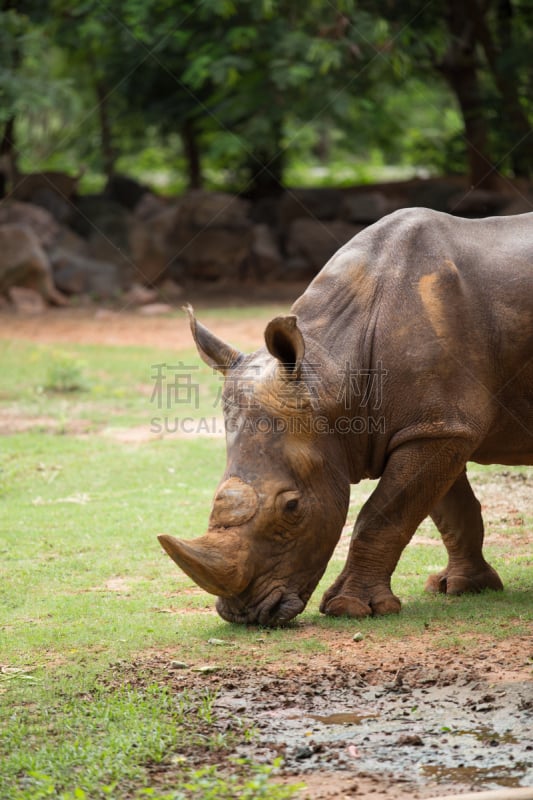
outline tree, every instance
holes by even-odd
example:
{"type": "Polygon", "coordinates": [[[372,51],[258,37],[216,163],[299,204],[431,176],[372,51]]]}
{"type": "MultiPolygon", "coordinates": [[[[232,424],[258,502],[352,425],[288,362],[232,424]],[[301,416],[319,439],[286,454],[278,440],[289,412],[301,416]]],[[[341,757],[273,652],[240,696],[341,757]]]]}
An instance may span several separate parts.
{"type": "Polygon", "coordinates": [[[533,165],[529,154],[531,146],[531,74],[527,66],[533,40],[531,29],[533,10],[510,0],[455,0],[422,6],[410,0],[395,4],[384,1],[370,3],[362,3],[386,22],[390,31],[389,56],[392,70],[398,63],[404,76],[414,74],[425,75],[439,73],[446,79],[455,97],[463,117],[465,147],[470,183],[479,187],[491,188],[496,184],[497,170],[509,158],[516,175],[532,175],[533,165]]]}

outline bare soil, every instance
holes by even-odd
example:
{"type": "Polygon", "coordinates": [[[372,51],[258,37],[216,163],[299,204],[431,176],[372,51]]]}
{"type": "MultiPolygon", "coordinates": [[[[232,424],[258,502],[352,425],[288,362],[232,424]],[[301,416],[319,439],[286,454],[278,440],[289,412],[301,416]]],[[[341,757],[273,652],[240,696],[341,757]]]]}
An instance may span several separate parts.
{"type": "MultiPolygon", "coordinates": [[[[533,637],[509,630],[505,639],[477,638],[468,649],[435,647],[435,629],[385,646],[370,637],[355,643],[350,635],[300,624],[299,633],[322,641],[325,652],[305,659],[300,651],[274,664],[259,655],[252,666],[223,668],[205,672],[179,667],[175,651],[141,652],[134,663],[115,665],[112,681],[137,685],[158,682],[177,692],[186,689],[196,693],[207,687],[217,691],[217,723],[221,730],[240,730],[243,724],[253,726],[258,734],[248,742],[238,735],[231,755],[270,761],[277,755],[284,756],[283,780],[307,784],[300,797],[315,800],[367,797],[382,800],[435,797],[458,792],[533,784],[533,637]]],[[[186,316],[147,316],[134,309],[88,307],[47,311],[37,316],[0,312],[0,338],[17,338],[47,343],[61,342],[188,347],[191,341],[186,316]]],[[[503,467],[499,475],[480,481],[477,490],[493,535],[497,536],[499,527],[514,525],[517,534],[531,540],[532,532],[524,527],[524,515],[533,515],[531,480],[503,467]]],[[[237,298],[228,290],[196,298],[197,308],[222,308],[245,302],[286,304],[287,309],[301,288],[284,285],[237,298]]],[[[235,321],[222,314],[215,333],[229,341],[249,342],[250,348],[261,344],[265,319],[235,321]]],[[[192,748],[183,755],[191,765],[222,757],[192,748]]],[[[15,420],[9,419],[9,430],[17,429],[15,420]]],[[[257,634],[267,642],[268,631],[257,634]]],[[[160,765],[161,780],[166,766],[160,765]]]]}
{"type": "MultiPolygon", "coordinates": [[[[267,763],[282,755],[284,781],[306,783],[300,797],[315,800],[339,798],[427,798],[462,792],[533,784],[533,642],[529,636],[517,635],[498,643],[487,638],[474,641],[467,651],[456,647],[435,649],[433,631],[384,645],[368,638],[355,643],[350,634],[327,631],[306,623],[298,625],[299,633],[322,640],[328,651],[303,660],[301,654],[286,655],[282,663],[266,663],[258,653],[254,667],[223,667],[195,665],[186,670],[173,651],[141,654],[134,664],[117,666],[113,679],[137,686],[156,683],[177,692],[215,691],[216,730],[237,732],[236,745],[224,754],[191,748],[182,754],[195,767],[209,762],[222,763],[229,757],[246,757],[267,763]],[[249,740],[239,734],[243,727],[254,727],[256,735],[249,740]]],[[[257,639],[268,639],[268,631],[261,631],[257,639]]]]}
{"type": "MultiPolygon", "coordinates": [[[[0,338],[22,339],[44,343],[68,343],[148,346],[166,348],[192,347],[192,342],[187,315],[183,313],[146,314],[146,308],[116,304],[104,306],[90,305],[57,309],[49,308],[39,315],[18,313],[11,310],[0,310],[0,338]]],[[[292,303],[306,287],[302,284],[282,283],[248,289],[242,284],[220,286],[216,284],[199,292],[192,288],[183,295],[185,303],[191,303],[200,317],[202,310],[216,308],[221,312],[217,317],[216,334],[221,338],[231,342],[249,342],[251,349],[262,343],[265,324],[264,319],[232,320],[230,314],[224,319],[224,309],[253,305],[262,306],[273,305],[288,311],[292,303]]],[[[179,313],[181,304],[177,303],[172,310],[179,313]]]]}

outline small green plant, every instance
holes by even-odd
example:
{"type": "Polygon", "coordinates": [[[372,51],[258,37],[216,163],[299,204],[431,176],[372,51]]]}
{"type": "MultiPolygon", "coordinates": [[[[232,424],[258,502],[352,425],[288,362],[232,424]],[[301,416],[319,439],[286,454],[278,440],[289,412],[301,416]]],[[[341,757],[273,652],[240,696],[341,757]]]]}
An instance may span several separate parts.
{"type": "Polygon", "coordinates": [[[88,381],[84,373],[85,369],[84,363],[74,356],[63,351],[55,351],[50,356],[50,361],[47,368],[45,384],[44,388],[48,391],[63,393],[81,391],[86,391],[89,387],[88,381]]]}
{"type": "Polygon", "coordinates": [[[285,800],[294,796],[296,787],[277,784],[273,778],[282,761],[278,759],[271,765],[259,765],[244,759],[224,759],[225,751],[233,738],[232,732],[217,732],[215,746],[209,735],[217,720],[211,710],[214,694],[210,692],[194,695],[184,692],[176,695],[165,688],[152,684],[143,689],[128,687],[109,689],[97,684],[86,687],[83,694],[62,692],[48,706],[29,710],[23,706],[0,713],[0,721],[5,733],[0,744],[0,797],[15,800],[85,800],[108,797],[118,800],[148,798],[155,800],[221,800],[233,798],[285,800]],[[219,750],[222,765],[193,770],[183,755],[184,748],[196,760],[202,760],[209,749],[219,750]],[[152,770],[157,765],[159,789],[150,787],[152,770]],[[207,721],[205,708],[210,709],[207,721]]]}
{"type": "Polygon", "coordinates": [[[245,800],[287,800],[294,797],[304,784],[285,785],[273,783],[272,778],[274,772],[281,765],[282,759],[277,758],[272,765],[256,765],[244,759],[233,760],[236,770],[234,774],[229,775],[221,773],[217,766],[206,767],[191,774],[184,786],[185,791],[166,798],[154,798],[154,800],[184,800],[245,800]]]}

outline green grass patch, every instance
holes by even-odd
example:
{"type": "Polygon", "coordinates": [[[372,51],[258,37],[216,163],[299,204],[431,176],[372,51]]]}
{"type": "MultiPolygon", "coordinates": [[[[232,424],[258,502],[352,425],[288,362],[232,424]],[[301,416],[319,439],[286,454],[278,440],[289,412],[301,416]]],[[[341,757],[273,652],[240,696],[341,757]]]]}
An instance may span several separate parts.
{"type": "MultiPolygon", "coordinates": [[[[219,417],[220,376],[201,363],[194,350],[73,345],[59,348],[13,341],[0,343],[4,375],[0,392],[0,420],[7,435],[0,437],[0,796],[12,800],[125,798],[285,798],[294,790],[277,784],[271,767],[209,759],[205,767],[180,761],[185,742],[199,753],[223,753],[232,738],[252,735],[237,724],[229,733],[218,731],[208,696],[171,693],[155,686],[114,688],[104,681],[115,662],[131,662],[144,652],[159,652],[193,666],[284,665],[330,651],[328,632],[351,639],[356,629],[374,643],[429,633],[436,647],[467,646],[477,636],[490,635],[496,640],[531,631],[531,556],[526,533],[533,523],[530,507],[518,508],[508,520],[493,516],[487,527],[486,555],[504,579],[506,592],[456,598],[423,594],[426,575],[445,566],[445,551],[433,526],[426,521],[401,559],[392,585],[405,604],[400,617],[355,621],[324,618],[317,610],[321,595],[342,568],[342,558],[335,556],[303,615],[287,629],[264,630],[227,624],[214,613],[214,599],[194,586],[162,552],[155,535],[165,532],[191,538],[206,530],[212,497],[225,466],[225,441],[217,436],[185,437],[162,433],[127,442],[113,434],[121,428],[151,429],[154,420],[219,417]],[[165,365],[160,404],[157,390],[157,365],[165,365]],[[177,374],[191,381],[172,383],[177,374]]],[[[474,484],[501,480],[501,467],[472,467],[474,484]]],[[[373,487],[366,482],[354,488],[349,516],[351,521],[373,487]]],[[[235,319],[260,313],[237,309],[235,319]]],[[[514,470],[530,482],[532,469],[514,470]]],[[[217,313],[204,313],[216,329],[217,313]]],[[[268,320],[273,309],[260,310],[268,320]]]]}
{"type": "Polygon", "coordinates": [[[212,707],[214,696],[205,691],[194,696],[184,692],[176,694],[157,686],[138,689],[129,687],[112,689],[97,685],[81,694],[63,693],[48,698],[46,705],[35,702],[0,712],[4,734],[0,741],[0,796],[14,800],[87,800],[94,798],[151,798],[155,800],[178,800],[182,798],[269,798],[281,800],[294,796],[294,788],[280,785],[272,780],[277,765],[255,765],[242,759],[232,764],[232,773],[222,770],[217,763],[235,740],[250,737],[251,733],[237,717],[231,727],[220,732],[214,725],[216,718],[212,707]],[[197,765],[212,762],[212,766],[202,767],[197,765]]]}

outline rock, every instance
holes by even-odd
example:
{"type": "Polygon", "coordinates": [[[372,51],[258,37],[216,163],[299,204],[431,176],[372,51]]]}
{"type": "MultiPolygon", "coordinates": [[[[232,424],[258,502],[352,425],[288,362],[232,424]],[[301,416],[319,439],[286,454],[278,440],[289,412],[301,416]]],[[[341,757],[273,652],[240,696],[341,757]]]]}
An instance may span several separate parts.
{"type": "Polygon", "coordinates": [[[146,192],[140,199],[134,209],[134,214],[136,218],[143,220],[147,220],[152,218],[163,212],[170,204],[163,198],[150,192],[146,192]]]}
{"type": "Polygon", "coordinates": [[[80,235],[88,239],[96,232],[107,235],[110,239],[118,245],[127,246],[129,223],[131,216],[130,212],[104,194],[87,194],[76,198],[76,210],[71,227],[80,235]]]}
{"type": "Polygon", "coordinates": [[[217,665],[205,665],[192,668],[192,671],[197,672],[203,674],[209,674],[219,672],[221,669],[221,667],[217,665]]]}
{"type": "Polygon", "coordinates": [[[180,216],[179,221],[180,227],[202,229],[211,227],[226,229],[241,230],[249,228],[251,224],[250,215],[250,202],[234,195],[218,192],[206,192],[202,190],[194,190],[187,193],[180,201],[180,216]]]}
{"type": "Polygon", "coordinates": [[[9,289],[8,293],[9,297],[17,312],[27,314],[42,314],[46,308],[46,304],[42,296],[35,290],[18,286],[14,286],[9,289]]]}
{"type": "Polygon", "coordinates": [[[297,760],[304,760],[309,758],[313,756],[313,751],[310,747],[306,746],[302,746],[297,748],[294,752],[294,758],[297,760]]]}
{"type": "Polygon", "coordinates": [[[353,638],[353,641],[358,642],[364,640],[364,635],[360,632],[356,632],[352,638],[353,638]]]}
{"type": "Polygon", "coordinates": [[[22,287],[33,290],[39,293],[43,299],[56,305],[66,305],[67,299],[55,288],[49,259],[35,233],[29,228],[21,225],[9,224],[0,225],[0,294],[6,294],[14,287],[22,287]]]}
{"type": "Polygon", "coordinates": [[[89,294],[99,299],[110,299],[117,296],[121,290],[121,285],[118,270],[115,264],[87,257],[63,248],[55,248],[52,264],[56,285],[67,294],[89,294]]]}
{"type": "Polygon", "coordinates": [[[524,194],[523,196],[514,198],[512,199],[508,198],[508,203],[497,213],[503,215],[513,215],[525,213],[531,213],[533,210],[533,194],[524,194]]]}
{"type": "Polygon", "coordinates": [[[276,240],[270,228],[265,224],[255,224],[252,229],[252,234],[249,253],[245,263],[245,272],[259,278],[281,273],[283,266],[283,261],[280,249],[276,240]]]}
{"type": "Polygon", "coordinates": [[[111,200],[130,210],[135,209],[145,194],[150,193],[149,187],[142,184],[133,178],[123,175],[114,175],[109,178],[103,193],[111,200]]]}
{"type": "Polygon", "coordinates": [[[286,191],[282,197],[278,209],[278,223],[281,230],[284,234],[296,219],[307,218],[314,220],[331,220],[341,217],[344,200],[343,193],[336,189],[292,189],[286,191]]]}
{"type": "Polygon", "coordinates": [[[83,174],[83,167],[77,175],[73,176],[61,171],[41,171],[23,174],[15,170],[12,170],[11,180],[10,197],[16,200],[26,202],[34,202],[38,193],[45,189],[68,201],[76,195],[79,181],[83,174]]]}
{"type": "Polygon", "coordinates": [[[422,738],[417,734],[404,734],[399,737],[395,742],[396,746],[422,746],[423,742],[422,738]]]}
{"type": "Polygon", "coordinates": [[[143,209],[143,213],[149,213],[150,217],[136,216],[132,223],[129,238],[132,260],[135,266],[135,272],[136,278],[146,284],[151,286],[166,279],[169,268],[175,257],[177,246],[172,240],[177,229],[180,209],[178,204],[157,206],[147,204],[143,209]]]}
{"type": "Polygon", "coordinates": [[[312,278],[316,273],[315,269],[310,265],[306,258],[299,256],[295,256],[284,259],[284,268],[280,277],[284,279],[298,281],[312,278]]]}
{"type": "Polygon", "coordinates": [[[135,267],[131,252],[130,236],[133,220],[132,214],[126,209],[104,195],[86,195],[77,199],[77,203],[72,222],[72,226],[75,232],[86,239],[88,246],[88,256],[93,259],[114,264],[118,269],[122,288],[128,287],[135,278],[135,267]]]}
{"type": "Polygon", "coordinates": [[[155,302],[158,297],[158,293],[153,289],[148,288],[138,283],[133,283],[131,287],[124,294],[122,299],[129,305],[133,305],[140,306],[155,302]]]}
{"type": "Polygon", "coordinates": [[[49,212],[59,224],[67,224],[72,217],[73,213],[73,206],[71,201],[52,189],[51,187],[46,186],[42,186],[35,191],[31,199],[33,204],[38,206],[49,212]]]}
{"type": "Polygon", "coordinates": [[[0,203],[0,225],[11,224],[22,226],[31,230],[37,239],[42,248],[48,249],[56,242],[61,230],[58,224],[52,215],[45,209],[30,203],[9,200],[5,200],[0,203]]]}
{"type": "Polygon", "coordinates": [[[148,316],[153,316],[160,315],[172,312],[172,306],[165,303],[150,303],[139,308],[139,313],[148,316]]]}
{"type": "Polygon", "coordinates": [[[89,249],[87,241],[72,230],[66,226],[62,226],[59,230],[58,234],[52,246],[48,248],[48,254],[52,262],[54,258],[54,254],[56,250],[67,250],[85,256],[89,257],[89,249]]]}
{"type": "Polygon", "coordinates": [[[342,218],[354,223],[361,223],[366,224],[373,223],[393,210],[385,195],[381,192],[371,191],[364,191],[352,194],[346,194],[344,197],[342,211],[342,218]]]}
{"type": "Polygon", "coordinates": [[[291,225],[287,245],[287,251],[290,256],[302,258],[308,263],[314,275],[320,270],[336,251],[362,229],[363,226],[357,226],[341,221],[326,222],[310,219],[297,219],[291,225]]]}
{"type": "MultiPolygon", "coordinates": [[[[210,193],[197,190],[188,193],[170,206],[151,195],[145,196],[136,208],[130,236],[132,258],[135,265],[137,278],[149,285],[157,284],[169,278],[187,278],[207,280],[217,280],[224,277],[234,278],[241,277],[251,263],[246,259],[250,254],[253,237],[249,203],[235,196],[223,193],[210,193]]],[[[275,258],[272,245],[267,253],[266,235],[258,244],[261,258],[275,258]]]]}
{"type": "Polygon", "coordinates": [[[163,283],[158,286],[158,295],[161,300],[169,303],[181,301],[184,293],[184,289],[174,281],[170,279],[166,279],[163,283]]]}
{"type": "Polygon", "coordinates": [[[457,193],[451,196],[448,201],[448,212],[459,216],[470,217],[474,218],[488,216],[499,213],[505,206],[509,204],[509,198],[499,192],[479,189],[473,189],[468,191],[457,193]]]}
{"type": "Polygon", "coordinates": [[[407,195],[407,201],[406,205],[425,207],[441,211],[449,212],[450,208],[450,199],[461,191],[461,187],[462,179],[458,178],[456,179],[452,178],[448,179],[438,178],[437,179],[421,180],[415,180],[405,184],[407,195]]]}
{"type": "Polygon", "coordinates": [[[182,242],[181,246],[176,248],[176,257],[177,275],[195,279],[215,281],[221,278],[234,278],[242,277],[244,262],[249,253],[251,241],[251,228],[245,231],[222,228],[208,227],[193,235],[187,235],[181,230],[182,242]]]}

